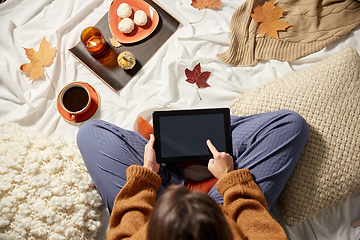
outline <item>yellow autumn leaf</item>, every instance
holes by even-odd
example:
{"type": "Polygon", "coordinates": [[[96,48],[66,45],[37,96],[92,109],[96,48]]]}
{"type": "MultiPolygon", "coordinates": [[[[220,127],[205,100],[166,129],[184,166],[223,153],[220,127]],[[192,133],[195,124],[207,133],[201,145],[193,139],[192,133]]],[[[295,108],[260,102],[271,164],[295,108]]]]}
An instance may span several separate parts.
{"type": "Polygon", "coordinates": [[[220,0],[192,0],[191,6],[200,10],[207,8],[213,10],[217,8],[223,4],[220,0]]]}
{"type": "Polygon", "coordinates": [[[254,13],[249,15],[257,22],[260,23],[258,30],[262,37],[266,34],[267,35],[272,38],[274,38],[279,39],[278,35],[278,31],[283,30],[284,30],[291,25],[285,21],[280,21],[279,18],[283,17],[283,14],[284,8],[279,8],[274,6],[274,0],[270,0],[272,1],[266,2],[261,6],[255,1],[254,7],[253,9],[254,13]]]}
{"type": "Polygon", "coordinates": [[[30,74],[30,76],[29,80],[33,80],[43,76],[45,66],[49,66],[52,64],[56,54],[56,47],[50,49],[50,45],[48,41],[46,41],[45,37],[44,37],[40,44],[39,49],[40,50],[36,51],[32,48],[28,49],[29,48],[24,48],[28,59],[30,60],[30,63],[26,63],[20,66],[20,70],[21,70],[30,74]]]}
{"type": "Polygon", "coordinates": [[[121,43],[116,40],[114,36],[113,37],[109,37],[110,41],[113,46],[117,48],[121,46],[122,46],[121,43]]]}

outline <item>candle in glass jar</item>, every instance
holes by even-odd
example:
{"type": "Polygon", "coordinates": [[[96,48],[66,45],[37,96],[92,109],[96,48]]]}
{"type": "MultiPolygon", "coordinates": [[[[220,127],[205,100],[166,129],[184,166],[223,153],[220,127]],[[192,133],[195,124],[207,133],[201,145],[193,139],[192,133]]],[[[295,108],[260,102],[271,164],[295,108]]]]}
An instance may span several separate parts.
{"type": "Polygon", "coordinates": [[[100,57],[104,55],[106,53],[107,49],[107,45],[103,36],[100,31],[100,30],[95,27],[87,27],[82,31],[81,36],[81,41],[86,49],[90,52],[89,53],[95,57],[100,57]]]}

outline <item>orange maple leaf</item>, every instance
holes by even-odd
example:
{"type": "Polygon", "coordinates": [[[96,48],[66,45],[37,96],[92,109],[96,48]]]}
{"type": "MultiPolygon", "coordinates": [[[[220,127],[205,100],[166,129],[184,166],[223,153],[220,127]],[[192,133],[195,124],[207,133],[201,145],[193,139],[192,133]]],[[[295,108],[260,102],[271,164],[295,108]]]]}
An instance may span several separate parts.
{"type": "Polygon", "coordinates": [[[47,42],[44,36],[44,38],[40,44],[38,52],[31,48],[30,49],[24,48],[27,56],[30,61],[30,63],[26,63],[20,66],[20,70],[30,73],[30,77],[29,80],[33,80],[38,78],[39,77],[43,76],[45,66],[49,66],[52,64],[56,54],[56,47],[50,49],[50,45],[48,41],[47,42]]]}
{"type": "Polygon", "coordinates": [[[192,0],[192,2],[191,4],[193,7],[198,9],[201,10],[206,8],[211,9],[213,10],[217,8],[223,4],[220,0],[192,0]]]}
{"type": "Polygon", "coordinates": [[[279,8],[274,6],[274,0],[272,0],[268,2],[265,2],[263,6],[258,5],[258,4],[255,0],[254,9],[253,7],[254,13],[250,14],[253,19],[260,24],[258,28],[262,38],[266,33],[269,37],[279,39],[278,35],[278,31],[283,30],[284,30],[291,25],[285,21],[281,21],[277,19],[283,17],[283,14],[284,8],[279,8]]]}

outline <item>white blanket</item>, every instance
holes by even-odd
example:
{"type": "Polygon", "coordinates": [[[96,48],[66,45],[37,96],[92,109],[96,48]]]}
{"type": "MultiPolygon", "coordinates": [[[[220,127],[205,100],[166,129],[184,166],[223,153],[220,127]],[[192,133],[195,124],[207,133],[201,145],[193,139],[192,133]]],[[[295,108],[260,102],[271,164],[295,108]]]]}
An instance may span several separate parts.
{"type": "Polygon", "coordinates": [[[29,133],[22,131],[17,123],[8,123],[0,126],[0,178],[1,182],[0,189],[0,239],[5,240],[42,239],[56,240],[75,239],[83,239],[87,240],[94,239],[101,224],[101,208],[103,202],[95,187],[82,159],[76,144],[59,139],[50,139],[37,132],[29,133]]]}
{"type": "MultiPolygon", "coordinates": [[[[217,107],[227,107],[231,101],[248,91],[261,84],[297,71],[338,52],[347,47],[355,47],[360,53],[360,28],[318,52],[296,61],[284,62],[273,60],[261,62],[251,67],[241,68],[231,67],[217,59],[216,54],[227,51],[230,41],[230,22],[232,14],[245,0],[222,0],[223,5],[215,10],[198,10],[191,6],[191,0],[157,0],[156,2],[173,16],[181,22],[179,29],[173,35],[142,68],[128,84],[120,92],[114,92],[82,64],[72,56],[68,50],[79,42],[79,35],[84,28],[95,24],[108,10],[112,0],[91,0],[87,1],[77,0],[8,0],[0,6],[0,124],[11,122],[19,123],[26,130],[37,131],[49,136],[60,135],[70,141],[75,141],[79,124],[70,124],[61,117],[56,108],[56,99],[58,94],[65,85],[74,81],[85,81],[92,85],[98,92],[101,98],[99,110],[93,118],[106,120],[127,129],[137,131],[136,120],[139,115],[151,122],[151,114],[154,110],[217,107]],[[22,47],[38,50],[39,44],[44,37],[50,42],[50,47],[57,47],[54,63],[50,66],[45,68],[48,76],[30,82],[28,75],[19,69],[20,65],[29,62],[22,47]],[[193,69],[197,63],[201,63],[202,70],[212,72],[207,82],[211,87],[199,90],[202,100],[198,97],[195,86],[186,82],[185,68],[193,69]],[[56,90],[51,89],[50,79],[56,90]]],[[[360,218],[360,210],[358,206],[360,195],[358,194],[332,207],[295,227],[285,227],[290,239],[354,239],[360,230],[351,227],[348,223],[355,218],[360,218]]],[[[107,218],[104,210],[103,229],[98,238],[102,240],[106,230],[107,218]]]]}

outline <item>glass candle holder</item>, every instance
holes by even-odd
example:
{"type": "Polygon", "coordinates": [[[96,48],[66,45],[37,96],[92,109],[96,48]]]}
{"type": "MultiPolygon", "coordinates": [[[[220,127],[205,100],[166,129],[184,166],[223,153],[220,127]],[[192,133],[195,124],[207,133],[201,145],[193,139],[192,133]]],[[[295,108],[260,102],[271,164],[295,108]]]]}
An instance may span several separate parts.
{"type": "Polygon", "coordinates": [[[98,28],[94,27],[87,27],[82,31],[81,36],[81,41],[84,46],[89,52],[92,56],[96,57],[100,57],[104,55],[106,53],[107,49],[107,45],[103,36],[98,28]]]}

